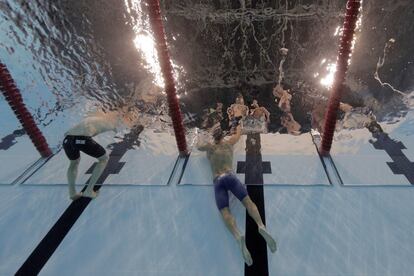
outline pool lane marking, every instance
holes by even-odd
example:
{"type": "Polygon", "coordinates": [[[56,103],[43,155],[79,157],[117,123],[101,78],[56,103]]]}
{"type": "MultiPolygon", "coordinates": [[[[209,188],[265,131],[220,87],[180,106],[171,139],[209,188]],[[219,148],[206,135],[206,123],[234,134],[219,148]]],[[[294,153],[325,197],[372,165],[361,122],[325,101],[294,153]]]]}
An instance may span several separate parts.
{"type": "Polygon", "coordinates": [[[331,186],[335,185],[339,185],[343,186],[344,184],[335,163],[329,153],[327,156],[322,156],[319,151],[319,147],[321,142],[321,138],[320,134],[313,134],[310,132],[311,137],[314,144],[324,170],[328,180],[331,186]]]}
{"type": "MultiPolygon", "coordinates": [[[[72,202],[53,226],[26,260],[16,273],[15,275],[38,275],[42,269],[61,243],[91,201],[91,199],[82,197],[82,198],[72,202]]],[[[102,186],[107,177],[114,173],[119,173],[125,162],[119,162],[126,152],[135,145],[137,145],[137,140],[143,129],[142,127],[131,130],[120,142],[111,144],[112,148],[112,151],[109,156],[108,164],[99,178],[94,189],[97,192],[102,186]]],[[[89,171],[97,165],[93,164],[89,171]]],[[[82,190],[83,192],[86,188],[86,184],[82,190]]],[[[90,179],[86,182],[88,183],[90,179]]]]}
{"type": "Polygon", "coordinates": [[[378,150],[384,150],[394,162],[386,162],[388,166],[391,170],[394,175],[404,175],[407,179],[411,185],[414,185],[414,162],[410,161],[407,156],[403,153],[402,149],[407,149],[403,143],[390,138],[388,134],[383,132],[373,133],[373,137],[376,138],[376,141],[370,141],[374,148],[378,150]]]}
{"type": "MultiPolygon", "coordinates": [[[[414,186],[414,162],[410,161],[407,157],[402,150],[407,149],[405,145],[400,141],[395,140],[389,137],[388,133],[382,132],[371,132],[373,137],[373,138],[377,139],[375,141],[371,140],[369,141],[373,146],[376,150],[384,150],[387,154],[394,162],[386,162],[386,163],[394,175],[401,175],[405,176],[410,184],[414,186]]],[[[330,154],[325,157],[322,156],[318,153],[320,157],[326,173],[331,184],[333,180],[334,176],[339,180],[339,184],[343,185],[348,186],[348,184],[344,184],[334,161],[330,154]],[[333,169],[334,175],[330,176],[327,168],[327,164],[330,164],[333,169]]],[[[321,138],[320,135],[314,135],[310,134],[312,135],[312,139],[317,149],[318,150],[321,138]]]]}
{"type": "MultiPolygon", "coordinates": [[[[238,166],[245,173],[245,183],[256,185],[247,185],[248,194],[252,200],[256,204],[264,224],[266,225],[266,221],[264,200],[263,177],[263,173],[271,173],[271,169],[270,162],[262,162],[260,134],[248,134],[246,142],[246,161],[242,163],[238,164],[238,166]]],[[[250,267],[245,264],[245,276],[269,276],[268,265],[267,246],[265,241],[258,231],[256,223],[248,214],[246,209],[246,244],[251,254],[254,263],[250,267]]]]}

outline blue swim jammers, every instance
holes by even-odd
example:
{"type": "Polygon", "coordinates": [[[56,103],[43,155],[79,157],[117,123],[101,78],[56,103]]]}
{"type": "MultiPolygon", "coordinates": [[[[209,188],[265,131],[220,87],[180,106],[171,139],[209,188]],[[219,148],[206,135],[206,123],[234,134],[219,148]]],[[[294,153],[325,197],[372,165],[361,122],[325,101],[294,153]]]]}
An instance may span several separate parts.
{"type": "Polygon", "coordinates": [[[248,195],[247,191],[245,187],[236,176],[235,174],[231,173],[227,173],[217,176],[214,180],[214,185],[216,204],[219,210],[229,206],[229,196],[228,191],[230,191],[241,201],[248,195]]]}

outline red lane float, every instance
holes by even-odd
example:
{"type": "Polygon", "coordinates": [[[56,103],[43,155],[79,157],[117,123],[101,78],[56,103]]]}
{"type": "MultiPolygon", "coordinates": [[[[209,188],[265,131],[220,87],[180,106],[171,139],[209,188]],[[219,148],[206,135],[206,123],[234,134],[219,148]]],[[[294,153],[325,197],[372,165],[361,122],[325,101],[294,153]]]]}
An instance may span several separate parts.
{"type": "Polygon", "coordinates": [[[18,118],[24,129],[29,136],[31,140],[42,157],[48,157],[52,155],[52,152],[49,147],[46,140],[41,132],[37,126],[32,116],[28,110],[23,102],[23,99],[20,92],[10,74],[7,68],[4,64],[0,63],[0,89],[6,100],[9,104],[16,116],[18,118]]]}
{"type": "Polygon", "coordinates": [[[165,90],[167,95],[167,99],[169,107],[169,111],[172,121],[175,134],[176,140],[180,155],[184,155],[188,154],[187,144],[181,111],[176,93],[175,80],[174,82],[173,71],[165,37],[165,33],[161,16],[159,0],[147,0],[149,10],[150,24],[151,24],[155,40],[159,61],[165,84],[165,90]]]}
{"type": "Polygon", "coordinates": [[[358,17],[359,11],[361,4],[361,0],[348,0],[346,6],[346,14],[342,30],[343,30],[340,42],[337,61],[337,70],[335,74],[331,97],[330,97],[326,114],[325,115],[325,122],[322,141],[320,151],[322,155],[328,155],[330,151],[332,143],[337,118],[337,114],[343,90],[343,85],[348,67],[348,63],[352,50],[352,42],[358,17]]]}

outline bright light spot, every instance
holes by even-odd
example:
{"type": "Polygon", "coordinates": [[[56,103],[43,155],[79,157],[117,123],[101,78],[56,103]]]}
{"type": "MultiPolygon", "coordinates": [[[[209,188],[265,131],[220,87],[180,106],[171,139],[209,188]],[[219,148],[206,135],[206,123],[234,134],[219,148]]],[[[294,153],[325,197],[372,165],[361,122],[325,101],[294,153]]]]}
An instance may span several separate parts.
{"type": "MultiPolygon", "coordinates": [[[[133,24],[133,29],[136,35],[135,39],[133,41],[137,49],[142,55],[145,61],[142,65],[145,68],[153,75],[154,85],[163,88],[164,86],[164,80],[161,72],[154,40],[150,34],[150,23],[148,18],[143,11],[142,5],[148,6],[146,1],[136,0],[123,0],[127,11],[131,16],[131,20],[133,24]]],[[[179,80],[179,76],[186,74],[185,73],[184,68],[175,64],[173,60],[170,61],[173,68],[174,79],[179,80]]],[[[177,81],[177,88],[179,88],[183,85],[177,81]]],[[[172,38],[175,40],[179,36],[178,34],[172,38]]],[[[163,20],[166,20],[165,16],[163,20]]]]}
{"type": "Polygon", "coordinates": [[[334,81],[334,78],[336,70],[336,63],[329,63],[326,69],[328,72],[328,74],[323,78],[320,81],[321,84],[326,87],[329,88],[331,87],[334,81]]]}
{"type": "Polygon", "coordinates": [[[315,79],[316,78],[319,76],[319,73],[316,73],[313,75],[315,79]]]}
{"type": "MultiPolygon", "coordinates": [[[[332,87],[334,81],[335,73],[337,69],[336,63],[332,63],[328,62],[330,61],[329,59],[326,67],[327,75],[324,77],[320,79],[320,84],[328,88],[332,87]]],[[[362,0],[361,2],[361,6],[359,12],[359,16],[356,23],[355,33],[352,40],[351,49],[351,54],[348,60],[348,64],[351,64],[351,56],[354,49],[357,37],[356,33],[361,32],[362,22],[362,0]]],[[[342,36],[343,32],[343,29],[339,26],[335,28],[334,36],[342,36]]],[[[327,62],[327,59],[323,59],[320,64],[323,65],[327,62]]],[[[320,74],[314,74],[315,79],[320,74]]]]}
{"type": "Polygon", "coordinates": [[[335,28],[334,36],[337,36],[341,34],[342,32],[341,27],[339,26],[337,26],[336,30],[335,28]]]}
{"type": "Polygon", "coordinates": [[[146,68],[152,73],[154,74],[155,84],[160,87],[164,87],[164,81],[162,76],[160,67],[157,56],[157,52],[155,48],[155,44],[152,37],[148,35],[144,34],[138,34],[134,40],[134,43],[137,49],[142,53],[145,60],[147,64],[146,68]]]}

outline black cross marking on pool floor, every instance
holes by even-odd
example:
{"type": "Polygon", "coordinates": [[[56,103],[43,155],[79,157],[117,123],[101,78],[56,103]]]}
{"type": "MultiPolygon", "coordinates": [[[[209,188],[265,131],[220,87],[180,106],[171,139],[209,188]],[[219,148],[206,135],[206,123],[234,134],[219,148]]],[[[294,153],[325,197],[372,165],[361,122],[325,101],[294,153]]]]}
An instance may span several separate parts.
{"type": "MultiPolygon", "coordinates": [[[[28,258],[14,275],[35,275],[39,274],[41,270],[63,240],[77,220],[81,215],[91,201],[91,199],[82,197],[82,198],[72,202],[69,206],[41,241],[28,258]]],[[[122,141],[108,145],[113,148],[109,158],[108,164],[99,178],[95,187],[94,190],[98,191],[108,176],[114,173],[118,174],[125,162],[119,162],[120,160],[128,150],[132,149],[134,145],[139,145],[138,138],[143,129],[143,126],[138,126],[125,135],[122,141]]],[[[84,191],[86,186],[81,190],[84,191]]],[[[92,167],[88,170],[91,171],[92,167]]]]}
{"type": "MultiPolygon", "coordinates": [[[[266,224],[264,200],[263,181],[263,173],[271,173],[271,166],[270,162],[262,162],[260,134],[248,134],[246,142],[246,162],[238,162],[237,167],[237,173],[245,173],[245,183],[252,184],[247,186],[248,193],[253,202],[255,202],[261,215],[264,224],[266,224]]],[[[245,265],[245,276],[264,276],[269,275],[268,268],[267,247],[266,243],[262,237],[258,232],[257,226],[254,220],[250,217],[246,210],[246,244],[251,254],[253,261],[253,265],[249,267],[250,266],[245,265]]]]}
{"type": "Polygon", "coordinates": [[[404,175],[413,186],[414,184],[414,162],[411,162],[405,155],[402,150],[407,148],[402,142],[391,139],[386,133],[381,132],[379,133],[373,133],[374,138],[378,139],[374,142],[370,142],[373,144],[374,148],[380,150],[384,150],[389,155],[393,162],[387,162],[387,164],[390,168],[394,174],[404,175]]]}

